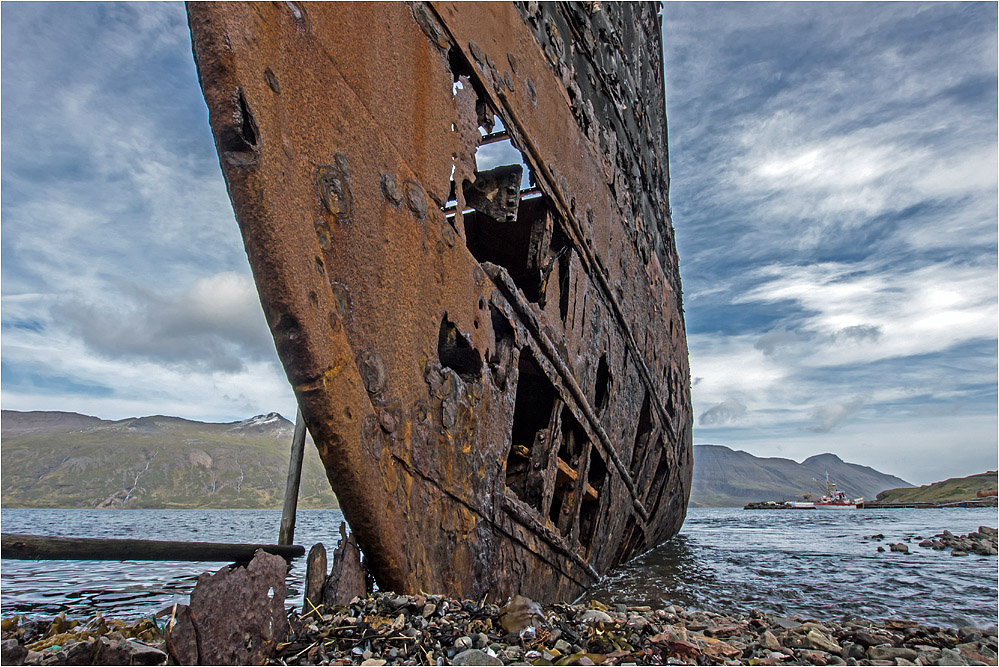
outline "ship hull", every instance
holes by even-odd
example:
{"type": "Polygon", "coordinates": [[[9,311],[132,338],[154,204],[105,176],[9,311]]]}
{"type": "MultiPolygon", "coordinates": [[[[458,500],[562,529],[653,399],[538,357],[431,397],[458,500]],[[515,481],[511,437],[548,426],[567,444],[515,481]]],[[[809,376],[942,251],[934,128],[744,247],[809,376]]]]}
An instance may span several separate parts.
{"type": "Polygon", "coordinates": [[[689,376],[677,262],[666,195],[668,186],[659,30],[652,5],[629,5],[595,17],[583,5],[545,6],[492,3],[189,3],[188,10],[195,58],[226,183],[275,345],[338,499],[381,588],[469,596],[523,594],[547,599],[574,598],[608,569],[675,534],[684,520],[692,470],[689,376]],[[498,120],[537,184],[530,194],[489,186],[498,176],[477,170],[475,149],[498,120]],[[568,48],[578,21],[601,21],[624,38],[603,53],[591,30],[568,48]],[[630,108],[617,100],[635,86],[645,95],[630,108]],[[632,88],[618,83],[630,67],[632,88]]]}

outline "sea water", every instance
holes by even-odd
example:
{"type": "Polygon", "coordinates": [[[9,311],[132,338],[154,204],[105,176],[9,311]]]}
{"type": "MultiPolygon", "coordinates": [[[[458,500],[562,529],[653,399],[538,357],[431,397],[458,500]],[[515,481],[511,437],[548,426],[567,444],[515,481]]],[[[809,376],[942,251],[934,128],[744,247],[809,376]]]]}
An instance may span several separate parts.
{"type": "MultiPolygon", "coordinates": [[[[909,619],[936,626],[996,625],[999,582],[996,557],[964,556],[917,547],[919,540],[947,530],[959,535],[999,523],[996,509],[923,509],[812,511],[718,509],[691,509],[680,535],[611,572],[584,597],[614,603],[660,607],[670,604],[725,613],[758,609],[780,614],[835,620],[852,617],[909,619]],[[887,551],[889,542],[907,542],[909,555],[887,551]],[[869,539],[883,533],[883,541],[869,539]]],[[[175,603],[185,603],[199,573],[218,571],[222,563],[103,561],[1,561],[0,611],[5,617],[14,614],[86,616],[97,612],[124,618],[151,615],[175,603]]],[[[280,510],[1,510],[2,532],[68,536],[254,543],[275,543],[279,528],[280,510]]],[[[322,541],[330,552],[339,540],[339,510],[302,510],[298,514],[294,541],[307,547],[322,541]]],[[[300,607],[304,574],[304,558],[295,559],[288,580],[288,605],[300,607]]]]}

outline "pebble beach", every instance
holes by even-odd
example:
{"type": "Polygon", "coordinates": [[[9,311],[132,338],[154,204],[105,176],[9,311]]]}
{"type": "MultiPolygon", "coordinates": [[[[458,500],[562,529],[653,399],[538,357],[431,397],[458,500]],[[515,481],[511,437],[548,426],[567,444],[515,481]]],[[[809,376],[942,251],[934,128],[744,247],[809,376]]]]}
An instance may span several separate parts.
{"type": "MultiPolygon", "coordinates": [[[[612,607],[593,600],[587,605],[555,604],[543,606],[519,596],[503,605],[431,595],[400,595],[381,591],[364,599],[355,598],[349,605],[303,615],[290,613],[290,634],[276,645],[270,665],[642,665],[996,665],[998,649],[996,628],[942,628],[896,619],[835,622],[754,611],[747,614],[718,614],[669,606],[657,609],[619,604],[612,607]]],[[[96,617],[72,621],[59,616],[52,620],[4,619],[2,635],[4,665],[173,664],[164,646],[162,630],[166,617],[129,623],[96,617]]]]}

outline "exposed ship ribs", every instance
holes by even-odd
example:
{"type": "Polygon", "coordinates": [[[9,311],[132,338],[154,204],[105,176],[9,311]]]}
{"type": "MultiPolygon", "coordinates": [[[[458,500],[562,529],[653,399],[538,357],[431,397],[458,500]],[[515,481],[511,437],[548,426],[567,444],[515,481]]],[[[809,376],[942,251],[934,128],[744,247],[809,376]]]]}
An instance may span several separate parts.
{"type": "Polygon", "coordinates": [[[197,65],[226,182],[275,345],[340,502],[380,586],[399,591],[445,591],[457,595],[573,597],[613,566],[672,536],[682,524],[690,488],[692,442],[689,377],[678,265],[668,202],[668,168],[659,15],[653,3],[189,3],[188,10],[197,65]],[[479,168],[480,149],[520,156],[511,164],[479,168]]]}

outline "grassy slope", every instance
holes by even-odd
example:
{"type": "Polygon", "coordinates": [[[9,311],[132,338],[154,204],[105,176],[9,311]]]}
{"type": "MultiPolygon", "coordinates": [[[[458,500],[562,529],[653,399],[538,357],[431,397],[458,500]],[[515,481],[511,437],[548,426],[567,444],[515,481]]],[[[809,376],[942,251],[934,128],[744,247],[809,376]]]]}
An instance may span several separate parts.
{"type": "Polygon", "coordinates": [[[914,488],[907,488],[891,489],[878,494],[877,498],[879,502],[899,503],[922,502],[951,502],[971,499],[975,499],[977,491],[996,490],[999,486],[999,474],[995,471],[982,473],[961,478],[953,478],[914,488]]]}
{"type": "MultiPolygon", "coordinates": [[[[4,436],[2,446],[3,461],[0,501],[4,507],[82,508],[95,506],[111,498],[110,506],[122,506],[121,500],[128,496],[126,508],[281,508],[288,466],[290,438],[272,434],[243,434],[230,431],[230,425],[194,422],[168,417],[148,417],[120,422],[101,422],[99,426],[63,433],[24,433],[4,436]]],[[[329,508],[337,505],[314,446],[308,444],[303,469],[299,508],[329,508]]]]}

